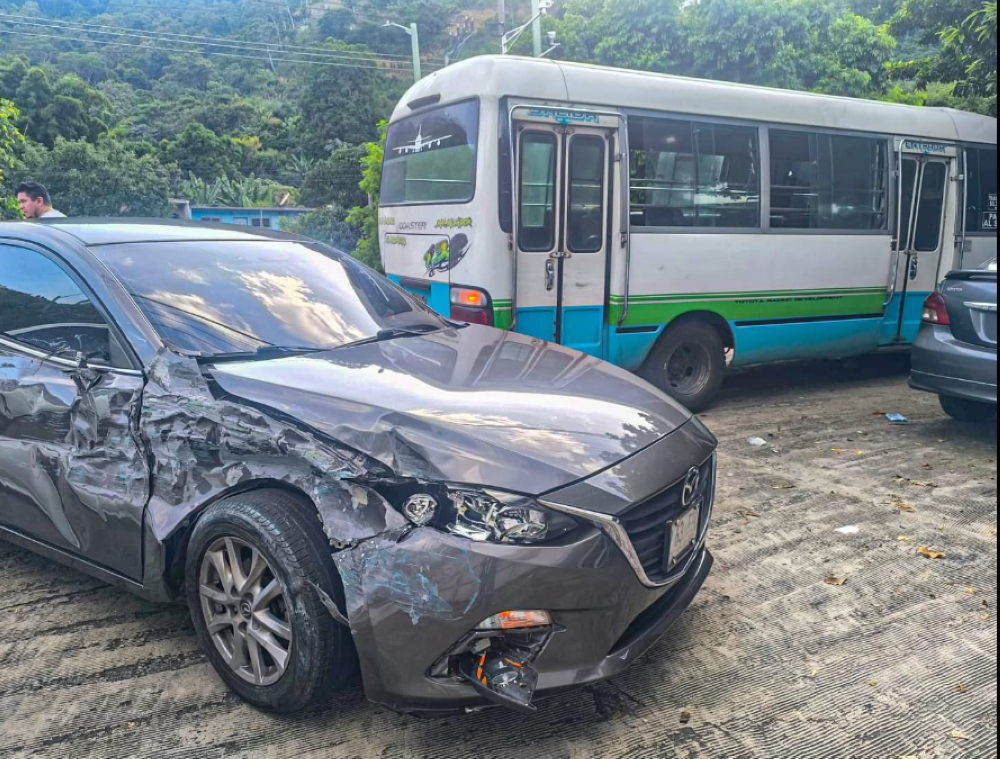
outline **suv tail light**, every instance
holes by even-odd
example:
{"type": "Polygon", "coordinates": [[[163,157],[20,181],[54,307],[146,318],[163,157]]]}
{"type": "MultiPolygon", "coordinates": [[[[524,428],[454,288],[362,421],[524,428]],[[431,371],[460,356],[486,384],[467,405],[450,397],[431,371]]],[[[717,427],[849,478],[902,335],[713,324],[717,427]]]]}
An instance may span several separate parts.
{"type": "Polygon", "coordinates": [[[929,296],[924,305],[922,321],[925,324],[944,326],[950,326],[950,319],[947,308],[946,302],[940,292],[934,292],[929,296]]]}
{"type": "Polygon", "coordinates": [[[486,326],[494,326],[494,317],[491,299],[487,293],[479,289],[454,287],[451,291],[451,318],[456,321],[464,322],[486,326]]]}

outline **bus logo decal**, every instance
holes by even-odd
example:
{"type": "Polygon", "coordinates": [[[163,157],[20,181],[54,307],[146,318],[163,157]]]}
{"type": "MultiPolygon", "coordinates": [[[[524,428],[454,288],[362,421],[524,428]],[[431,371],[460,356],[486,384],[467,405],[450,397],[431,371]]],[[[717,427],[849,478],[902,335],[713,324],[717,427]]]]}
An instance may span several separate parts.
{"type": "Polygon", "coordinates": [[[904,151],[920,153],[926,155],[949,155],[949,146],[945,144],[913,140],[905,140],[903,144],[904,151]]]}
{"type": "Polygon", "coordinates": [[[425,139],[422,134],[422,127],[421,127],[415,140],[411,143],[394,149],[394,152],[400,155],[407,155],[418,154],[439,148],[454,135],[425,139]]]}
{"type": "Polygon", "coordinates": [[[987,210],[993,212],[997,212],[997,193],[990,193],[988,196],[988,203],[987,210]]]}
{"type": "Polygon", "coordinates": [[[466,217],[464,218],[451,218],[439,219],[434,227],[437,229],[468,229],[472,228],[473,224],[472,218],[466,217]]]}
{"type": "Polygon", "coordinates": [[[590,124],[601,125],[601,120],[599,116],[592,114],[582,113],[574,111],[543,109],[536,109],[528,111],[528,116],[532,118],[552,120],[561,125],[580,124],[590,124]]]}
{"type": "Polygon", "coordinates": [[[424,262],[428,277],[432,278],[437,274],[451,271],[465,258],[471,247],[471,243],[466,235],[460,234],[450,239],[444,239],[432,245],[424,255],[424,262]]]}
{"type": "Polygon", "coordinates": [[[407,244],[407,239],[405,236],[395,235],[388,235],[385,239],[385,244],[388,246],[394,246],[405,247],[407,244]]]}

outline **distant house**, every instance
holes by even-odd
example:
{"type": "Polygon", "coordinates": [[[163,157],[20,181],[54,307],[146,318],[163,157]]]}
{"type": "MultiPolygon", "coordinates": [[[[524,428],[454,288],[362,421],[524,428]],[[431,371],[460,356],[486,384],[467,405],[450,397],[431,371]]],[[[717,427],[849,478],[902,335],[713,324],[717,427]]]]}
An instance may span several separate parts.
{"type": "Polygon", "coordinates": [[[177,217],[197,222],[220,223],[266,229],[280,230],[284,221],[295,219],[315,209],[286,207],[257,208],[215,207],[189,205],[182,201],[174,201],[177,208],[177,217]]]}

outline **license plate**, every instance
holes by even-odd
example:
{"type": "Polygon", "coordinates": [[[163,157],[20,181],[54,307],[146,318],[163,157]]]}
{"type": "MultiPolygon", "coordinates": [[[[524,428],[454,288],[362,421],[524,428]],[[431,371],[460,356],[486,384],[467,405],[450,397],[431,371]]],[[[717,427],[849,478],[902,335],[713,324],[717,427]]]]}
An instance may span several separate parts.
{"type": "Polygon", "coordinates": [[[672,571],[692,550],[697,542],[699,536],[701,521],[702,504],[697,504],[672,523],[668,531],[668,546],[667,571],[672,571]]]}

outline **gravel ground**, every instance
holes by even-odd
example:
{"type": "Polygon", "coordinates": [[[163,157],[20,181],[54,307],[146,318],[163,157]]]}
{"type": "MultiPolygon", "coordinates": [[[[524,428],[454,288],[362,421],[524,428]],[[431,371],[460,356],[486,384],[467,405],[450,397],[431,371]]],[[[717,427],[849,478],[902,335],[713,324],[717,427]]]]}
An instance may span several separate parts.
{"type": "Polygon", "coordinates": [[[878,358],[857,363],[772,367],[732,376],[723,402],[705,419],[722,440],[720,495],[712,541],[718,568],[692,610],[658,647],[628,674],[608,684],[546,703],[531,720],[499,711],[432,722],[403,718],[365,703],[359,689],[348,691],[324,712],[285,719],[257,714],[226,693],[199,652],[184,610],[150,605],[0,542],[0,757],[207,759],[238,757],[259,759],[505,759],[527,755],[542,759],[996,759],[997,755],[997,698],[996,425],[973,429],[947,421],[933,398],[908,391],[903,358],[878,358]],[[882,415],[904,413],[911,425],[890,425],[882,415]],[[923,546],[946,555],[934,561],[918,553],[923,546]],[[751,436],[768,442],[752,448],[751,436]]]}

